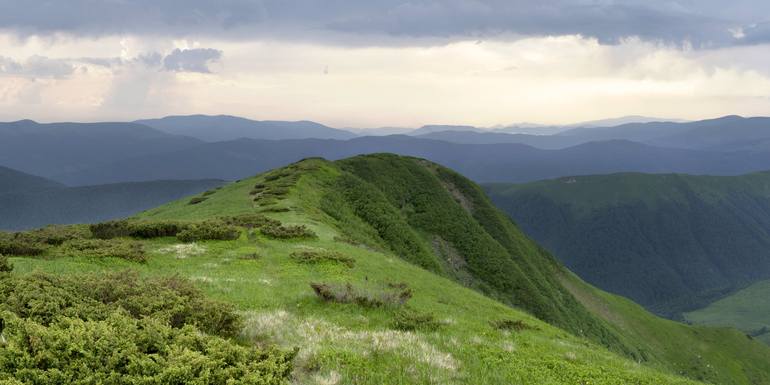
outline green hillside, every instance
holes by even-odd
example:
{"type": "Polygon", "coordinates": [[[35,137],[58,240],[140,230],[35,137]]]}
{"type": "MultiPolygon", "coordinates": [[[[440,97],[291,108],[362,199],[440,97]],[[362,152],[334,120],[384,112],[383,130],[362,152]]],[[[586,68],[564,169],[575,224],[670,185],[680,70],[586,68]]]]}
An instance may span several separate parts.
{"type": "MultiPolygon", "coordinates": [[[[142,213],[130,221],[107,223],[90,227],[62,227],[0,237],[0,252],[21,254],[10,259],[15,269],[7,279],[54,282],[36,287],[75,287],[66,292],[92,294],[82,290],[105,272],[136,271],[145,283],[128,282],[129,287],[149,287],[148,292],[170,291],[169,296],[209,315],[212,307],[234,305],[240,320],[225,323],[240,326],[237,336],[223,341],[263,352],[259,367],[243,367],[241,359],[251,353],[240,352],[221,370],[268,371],[279,381],[294,348],[298,348],[288,380],[297,383],[338,384],[695,384],[694,379],[715,384],[754,384],[770,382],[770,348],[730,329],[695,328],[656,318],[632,303],[587,286],[526,237],[488,202],[479,187],[453,172],[423,160],[386,155],[372,155],[335,162],[311,159],[142,213]],[[162,281],[172,275],[191,282],[218,305],[199,299],[192,289],[162,281]],[[76,283],[61,283],[53,277],[73,277],[76,283]]],[[[168,311],[153,310],[150,314],[183,335],[168,340],[173,349],[191,348],[186,335],[173,327],[196,328],[204,335],[216,333],[209,317],[164,316],[168,311]]],[[[0,310],[26,316],[22,300],[0,300],[0,310]]],[[[141,294],[129,306],[134,317],[154,308],[141,294]]],[[[9,349],[0,345],[0,373],[8,373],[9,349]]],[[[196,351],[201,360],[217,357],[217,349],[196,351]]],[[[97,294],[95,306],[109,306],[114,303],[97,294]]],[[[93,312],[80,311],[66,316],[88,318],[93,312]]]]}
{"type": "Polygon", "coordinates": [[[519,224],[525,232],[551,251],[573,271],[589,282],[605,290],[628,297],[657,313],[676,318],[684,311],[694,310],[754,282],[770,278],[770,179],[770,172],[733,177],[695,176],[673,174],[659,175],[629,173],[621,174],[571,177],[519,185],[490,185],[485,187],[493,201],[519,224]]]}
{"type": "Polygon", "coordinates": [[[685,313],[685,317],[688,321],[699,324],[718,326],[733,326],[765,342],[770,344],[770,300],[770,280],[758,282],[725,298],[713,303],[706,307],[693,312],[685,313]]]}

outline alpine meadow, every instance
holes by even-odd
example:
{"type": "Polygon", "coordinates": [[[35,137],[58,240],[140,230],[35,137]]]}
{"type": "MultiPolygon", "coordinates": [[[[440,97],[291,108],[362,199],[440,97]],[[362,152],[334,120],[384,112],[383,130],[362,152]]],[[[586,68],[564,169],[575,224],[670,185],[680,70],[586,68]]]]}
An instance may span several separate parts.
{"type": "Polygon", "coordinates": [[[451,0],[312,1],[308,0],[124,0],[0,1],[0,385],[770,385],[770,55],[770,3],[758,0],[543,1],[451,0]]]}

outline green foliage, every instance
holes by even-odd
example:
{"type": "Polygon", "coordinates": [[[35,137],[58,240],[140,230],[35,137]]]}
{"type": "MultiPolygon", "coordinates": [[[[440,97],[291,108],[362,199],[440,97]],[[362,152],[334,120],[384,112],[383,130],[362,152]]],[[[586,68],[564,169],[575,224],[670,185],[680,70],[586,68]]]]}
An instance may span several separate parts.
{"type": "Polygon", "coordinates": [[[338,222],[338,226],[351,238],[365,244],[381,244],[402,258],[424,268],[439,274],[443,273],[443,268],[420,239],[419,236],[398,211],[388,201],[381,191],[358,177],[348,174],[338,178],[333,187],[323,198],[321,202],[321,207],[327,214],[338,222]]]}
{"type": "Polygon", "coordinates": [[[12,271],[13,270],[13,266],[6,256],[2,254],[0,254],[0,273],[7,273],[12,271]]]}
{"type": "Polygon", "coordinates": [[[207,200],[209,198],[207,197],[202,196],[200,197],[194,197],[189,200],[188,204],[191,205],[195,205],[203,202],[207,200]]]}
{"type": "Polygon", "coordinates": [[[10,311],[23,318],[48,326],[59,317],[72,317],[84,320],[103,320],[110,312],[122,309],[135,319],[155,318],[175,328],[192,325],[205,332],[226,337],[234,337],[239,333],[241,324],[233,306],[208,299],[188,281],[176,277],[166,278],[141,279],[134,272],[121,272],[105,275],[84,275],[58,276],[43,274],[3,277],[0,281],[0,310],[10,311]]]}
{"type": "Polygon", "coordinates": [[[315,233],[304,225],[291,225],[287,226],[281,225],[277,225],[273,223],[269,223],[260,228],[261,233],[268,237],[276,239],[299,239],[316,238],[317,236],[315,233]]]}
{"type": "Polygon", "coordinates": [[[296,262],[306,264],[321,264],[326,263],[337,264],[341,264],[349,268],[353,268],[355,265],[355,259],[344,255],[338,252],[322,250],[305,250],[294,252],[289,256],[296,262]]]}
{"type": "Polygon", "coordinates": [[[232,240],[236,239],[240,236],[240,232],[237,227],[223,223],[225,222],[211,220],[198,223],[193,223],[177,234],[177,238],[183,242],[191,242],[207,240],[232,240]]]}
{"type": "Polygon", "coordinates": [[[317,296],[322,300],[326,302],[347,303],[352,303],[367,308],[376,308],[390,306],[397,307],[405,304],[413,295],[412,290],[407,287],[390,287],[377,290],[358,288],[349,283],[341,285],[322,283],[311,283],[311,286],[317,296]]]}
{"type": "Polygon", "coordinates": [[[404,306],[395,313],[392,325],[394,329],[405,331],[422,331],[433,332],[438,330],[442,326],[441,322],[437,320],[433,314],[418,311],[408,306],[404,306]]]}
{"type": "Polygon", "coordinates": [[[557,256],[573,271],[590,283],[608,291],[630,298],[656,313],[674,319],[681,319],[681,313],[696,310],[756,281],[770,278],[770,257],[766,252],[770,247],[770,216],[762,214],[770,211],[770,172],[731,177],[699,176],[670,174],[656,175],[624,173],[609,175],[581,176],[516,185],[498,184],[486,186],[488,192],[497,205],[521,225],[524,231],[557,256]]]}
{"type": "Polygon", "coordinates": [[[23,319],[9,312],[0,313],[4,325],[3,334],[6,346],[0,347],[0,381],[16,381],[39,384],[87,383],[134,384],[238,384],[271,385],[285,384],[291,372],[294,353],[243,347],[219,337],[203,334],[195,327],[189,325],[176,329],[155,318],[135,319],[118,310],[106,314],[103,320],[85,320],[68,317],[59,317],[48,325],[42,325],[30,319],[23,319]]]}
{"type": "Polygon", "coordinates": [[[173,237],[188,227],[188,225],[182,223],[170,221],[146,221],[141,222],[136,222],[129,225],[129,236],[137,238],[148,239],[164,237],[173,237]]]}
{"type": "Polygon", "coordinates": [[[267,217],[261,214],[242,214],[234,216],[221,218],[224,222],[230,225],[243,227],[248,228],[259,228],[267,226],[280,226],[281,222],[267,217]]]}
{"type": "Polygon", "coordinates": [[[490,325],[494,328],[500,330],[514,331],[518,332],[526,330],[537,330],[537,328],[532,326],[522,320],[504,319],[499,320],[490,321],[490,325]]]}
{"type": "Polygon", "coordinates": [[[118,239],[107,240],[99,239],[74,239],[66,242],[51,252],[54,257],[65,257],[112,258],[120,258],[131,261],[138,262],[146,262],[146,257],[142,243],[133,241],[118,239]]]}
{"type": "Polygon", "coordinates": [[[3,254],[17,256],[37,256],[42,254],[50,247],[37,241],[32,238],[21,233],[10,234],[4,233],[0,233],[0,254],[3,254]]]}
{"type": "Polygon", "coordinates": [[[130,224],[124,220],[118,221],[111,221],[92,224],[89,227],[93,237],[99,239],[110,239],[128,236],[131,231],[130,224]]]}

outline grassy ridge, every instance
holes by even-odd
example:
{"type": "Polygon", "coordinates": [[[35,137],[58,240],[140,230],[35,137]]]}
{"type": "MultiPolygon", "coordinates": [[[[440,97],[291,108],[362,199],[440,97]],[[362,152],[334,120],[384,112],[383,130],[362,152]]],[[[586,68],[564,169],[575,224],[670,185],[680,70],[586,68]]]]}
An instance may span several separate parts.
{"type": "Polygon", "coordinates": [[[677,374],[720,384],[767,383],[769,370],[760,365],[768,359],[770,349],[731,332],[695,343],[697,336],[681,339],[693,330],[683,325],[663,328],[662,321],[634,306],[613,306],[613,313],[601,313],[593,304],[607,295],[579,281],[567,282],[557,272],[568,273],[490,206],[478,187],[445,169],[415,159],[379,156],[334,163],[313,159],[223,187],[193,205],[189,198],[140,214],[135,221],[198,221],[261,211],[284,226],[305,225],[316,237],[297,239],[274,239],[258,229],[241,228],[238,239],[182,243],[175,238],[137,239],[147,256],[144,264],[113,258],[63,257],[52,259],[14,256],[15,276],[37,271],[59,274],[136,270],[141,276],[160,277],[176,274],[194,281],[209,297],[236,305],[246,322],[238,340],[262,347],[299,348],[292,380],[297,383],[376,384],[640,384],[697,384],[677,374]],[[344,287],[375,297],[392,287],[407,288],[411,294],[405,305],[366,306],[318,300],[310,283],[344,287]],[[552,322],[595,324],[614,339],[611,343],[588,331],[584,331],[593,341],[555,327],[518,308],[513,308],[480,292],[523,306],[552,322]],[[678,352],[682,361],[698,354],[713,370],[676,365],[658,345],[672,346],[678,341],[694,345],[678,352]],[[475,266],[487,254],[513,274],[523,274],[507,284],[485,274],[493,266],[475,266]],[[357,183],[371,200],[360,208],[349,203],[361,201],[342,195],[341,183],[357,183]],[[646,335],[631,335],[615,321],[620,317],[639,317],[646,335]],[[596,342],[633,349],[641,364],[613,353],[596,342]],[[372,206],[384,209],[385,219],[374,224],[366,214],[372,206]],[[430,327],[405,332],[404,323],[423,323],[431,319],[430,327]],[[506,289],[534,290],[528,298],[506,289]],[[744,375],[734,373],[735,366],[746,367],[744,375]],[[448,223],[431,223],[431,218],[440,218],[448,223]],[[538,294],[554,303],[541,303],[538,294]]]}

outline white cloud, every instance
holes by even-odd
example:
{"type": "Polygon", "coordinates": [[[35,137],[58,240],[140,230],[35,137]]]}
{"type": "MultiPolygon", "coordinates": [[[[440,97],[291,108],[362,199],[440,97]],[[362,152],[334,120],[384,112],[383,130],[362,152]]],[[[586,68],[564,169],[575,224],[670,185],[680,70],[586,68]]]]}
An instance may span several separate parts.
{"type": "Polygon", "coordinates": [[[337,126],[419,125],[429,123],[491,125],[522,121],[564,123],[623,115],[637,114],[694,119],[729,114],[759,115],[770,111],[770,58],[766,46],[698,50],[628,38],[616,45],[602,45],[595,39],[572,36],[521,39],[513,41],[464,41],[438,46],[349,47],[273,40],[251,41],[202,40],[187,45],[171,40],[145,40],[135,37],[92,39],[71,39],[46,45],[34,40],[6,44],[0,35],[3,51],[18,57],[37,49],[53,60],[65,60],[82,69],[66,77],[52,77],[32,82],[22,74],[0,76],[0,119],[77,120],[122,120],[171,114],[224,113],[262,119],[310,119],[337,126]],[[186,62],[175,67],[186,72],[164,71],[164,58],[180,47],[217,47],[227,54],[213,72],[186,62]]]}

